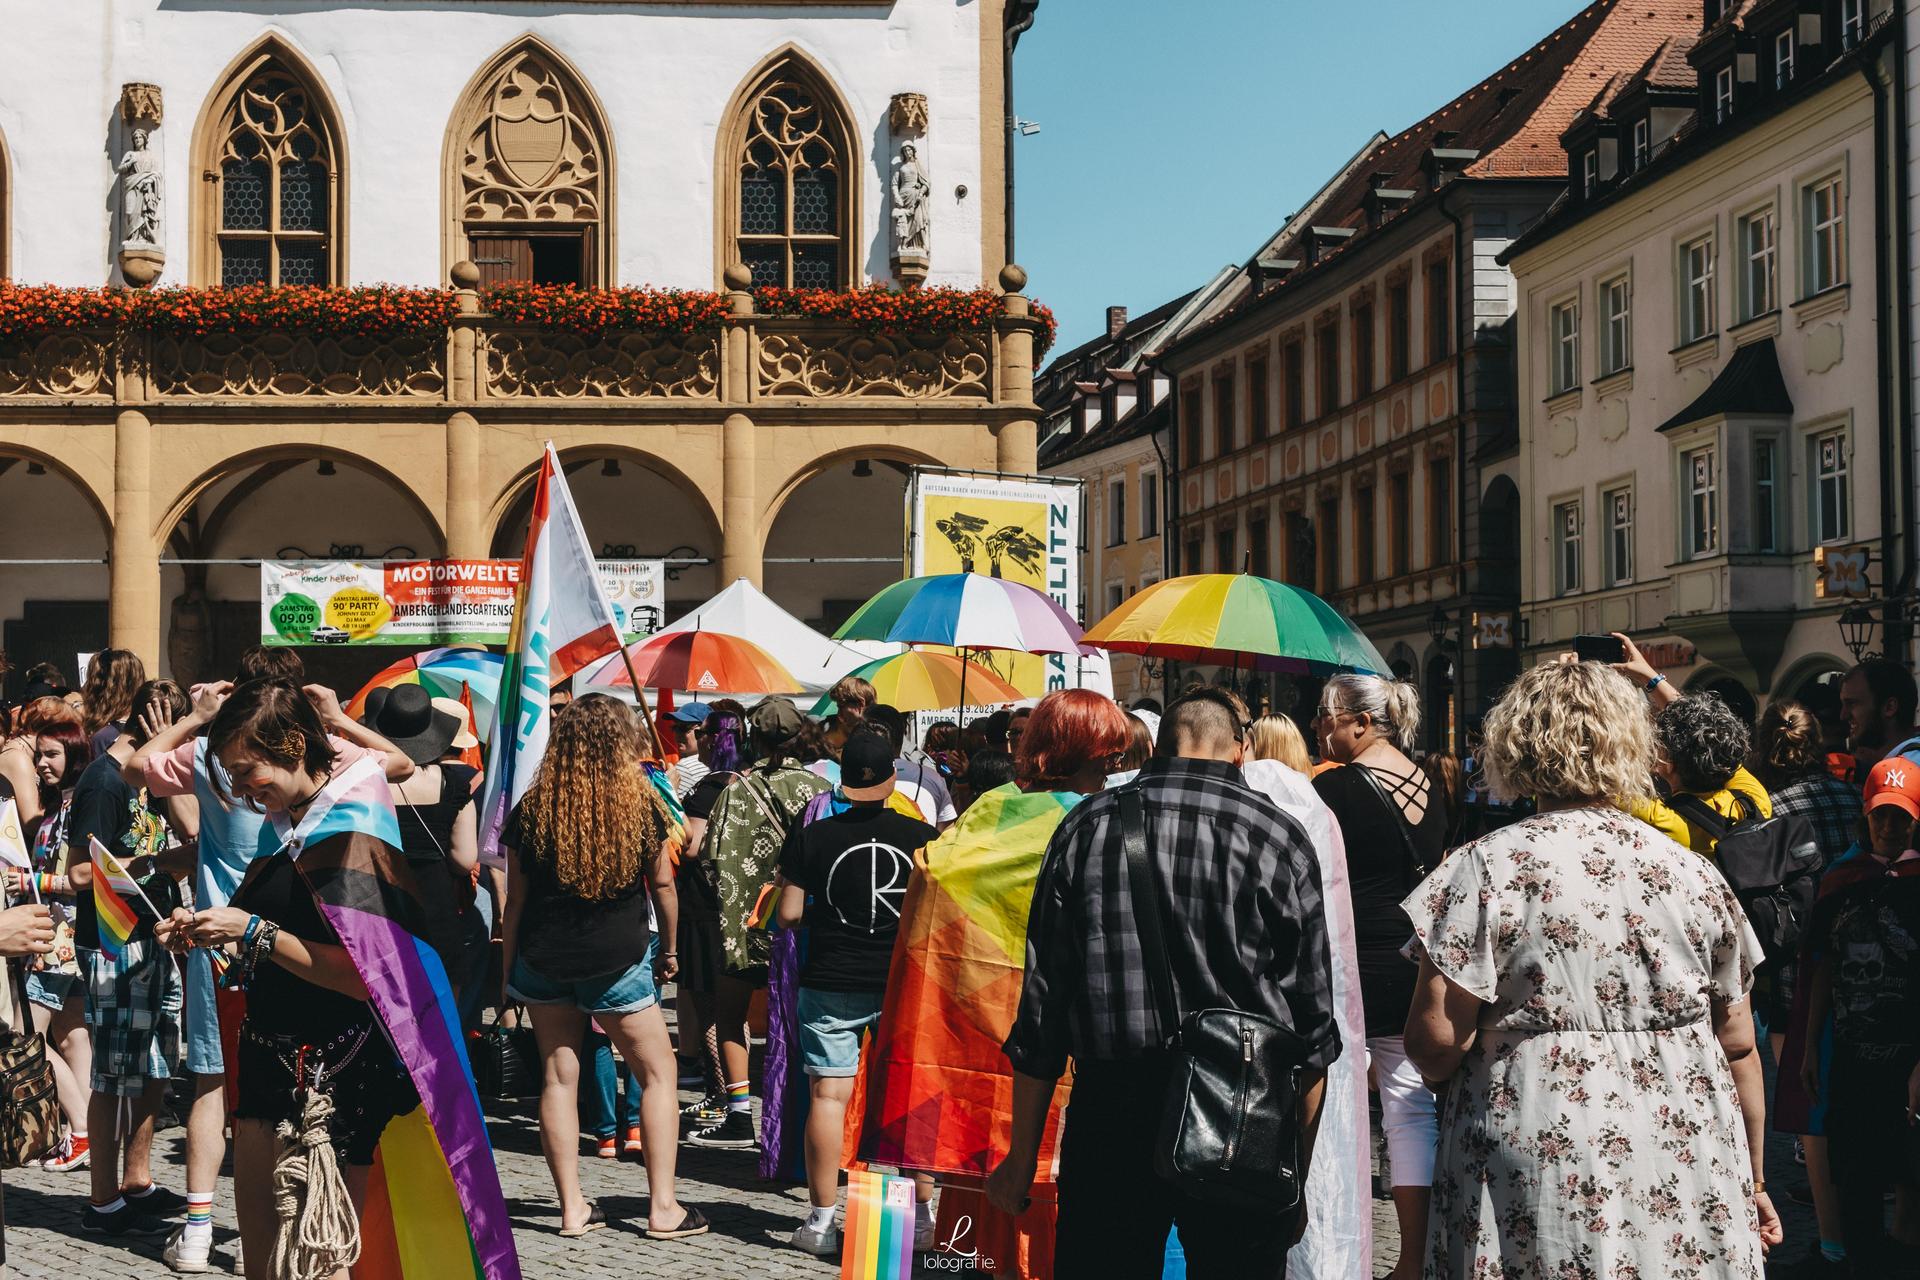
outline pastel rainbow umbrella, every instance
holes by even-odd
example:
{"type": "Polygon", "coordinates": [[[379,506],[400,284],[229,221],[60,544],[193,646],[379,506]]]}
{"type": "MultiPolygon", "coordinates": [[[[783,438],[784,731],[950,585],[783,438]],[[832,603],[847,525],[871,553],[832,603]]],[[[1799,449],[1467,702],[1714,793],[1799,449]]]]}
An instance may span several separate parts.
{"type": "Polygon", "coordinates": [[[618,687],[636,684],[649,688],[691,691],[700,695],[724,693],[773,694],[802,692],[804,686],[771,653],[748,639],[720,632],[705,630],[659,633],[603,660],[596,669],[585,673],[590,683],[618,687]]]}
{"type": "Polygon", "coordinates": [[[1351,621],[1320,597],[1301,588],[1248,574],[1209,574],[1178,577],[1157,582],[1131,597],[1085,633],[1085,642],[1108,650],[1232,668],[1320,675],[1353,672],[1387,675],[1391,670],[1377,649],[1351,621]]]}
{"type": "Polygon", "coordinates": [[[367,698],[373,690],[417,683],[435,697],[470,698],[476,732],[484,737],[491,730],[505,658],[478,646],[447,646],[403,657],[374,676],[354,695],[345,708],[347,714],[357,720],[364,712],[367,698]]]}
{"type": "MultiPolygon", "coordinates": [[[[1082,627],[1048,595],[1024,584],[980,574],[958,573],[910,578],[883,589],[862,606],[836,632],[834,638],[948,646],[958,650],[963,661],[970,649],[989,649],[1041,654],[1081,653],[1082,627]]],[[[965,706],[965,667],[955,706],[965,706]]]]}
{"type": "Polygon", "coordinates": [[[1078,653],[1081,648],[1081,627],[1051,596],[1024,584],[971,572],[911,578],[885,588],[860,607],[836,632],[834,638],[942,645],[957,649],[997,649],[1039,654],[1078,653]]]}
{"type": "MultiPolygon", "coordinates": [[[[863,678],[874,685],[879,702],[906,712],[1019,701],[1028,695],[987,668],[950,653],[912,650],[870,662],[846,674],[863,678]]],[[[811,709],[814,716],[833,715],[838,709],[830,694],[825,696],[811,709]]]]}

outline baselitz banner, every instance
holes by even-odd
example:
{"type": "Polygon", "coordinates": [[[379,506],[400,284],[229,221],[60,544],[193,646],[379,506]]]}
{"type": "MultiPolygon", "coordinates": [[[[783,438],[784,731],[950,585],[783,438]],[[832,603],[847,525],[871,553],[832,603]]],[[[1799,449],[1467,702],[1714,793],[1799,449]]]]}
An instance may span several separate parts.
{"type": "MultiPolygon", "coordinates": [[[[269,645],[386,645],[506,644],[512,623],[520,566],[518,560],[416,560],[368,562],[264,562],[261,567],[262,643],[269,645]]],[[[623,635],[628,641],[655,631],[665,622],[663,560],[606,560],[597,563],[599,578],[613,604],[623,635]]]]}

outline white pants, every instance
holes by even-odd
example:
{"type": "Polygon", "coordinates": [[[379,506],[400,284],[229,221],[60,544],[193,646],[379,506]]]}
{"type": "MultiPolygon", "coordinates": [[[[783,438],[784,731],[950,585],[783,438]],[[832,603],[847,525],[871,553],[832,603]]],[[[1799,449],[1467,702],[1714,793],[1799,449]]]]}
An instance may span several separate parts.
{"type": "Polygon", "coordinates": [[[1381,1102],[1383,1128],[1388,1150],[1391,1186],[1425,1188],[1431,1186],[1437,1143],[1437,1101],[1406,1056],[1403,1037],[1369,1037],[1365,1042],[1381,1102]]]}

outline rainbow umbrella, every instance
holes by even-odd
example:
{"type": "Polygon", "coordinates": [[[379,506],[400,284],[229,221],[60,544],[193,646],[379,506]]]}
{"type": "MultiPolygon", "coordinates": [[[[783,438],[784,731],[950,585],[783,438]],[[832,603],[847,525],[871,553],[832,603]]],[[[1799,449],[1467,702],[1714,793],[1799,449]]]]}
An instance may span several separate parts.
{"type": "Polygon", "coordinates": [[[1113,651],[1245,669],[1322,675],[1348,671],[1387,675],[1391,669],[1375,647],[1352,622],[1313,592],[1248,574],[1204,574],[1167,579],[1143,589],[1084,633],[1086,642],[1113,651]]]}
{"type": "MultiPolygon", "coordinates": [[[[879,701],[904,712],[1019,701],[1028,695],[987,668],[951,654],[929,651],[910,651],[872,661],[848,673],[873,683],[879,701]]],[[[838,711],[830,694],[825,696],[814,707],[811,714],[824,717],[838,711]]]]}
{"type": "Polygon", "coordinates": [[[1080,652],[1082,629],[1065,610],[1044,593],[1023,584],[978,574],[957,573],[911,578],[885,588],[860,607],[836,632],[834,638],[943,645],[959,649],[998,649],[1040,654],[1080,652]]]}
{"type": "Polygon", "coordinates": [[[403,657],[376,675],[354,695],[344,710],[356,720],[364,713],[367,696],[376,688],[391,688],[407,684],[421,684],[432,696],[461,699],[463,687],[470,692],[476,733],[485,736],[491,729],[505,658],[480,647],[452,646],[429,650],[403,657]]]}
{"type": "Polygon", "coordinates": [[[617,652],[587,674],[587,683],[630,687],[635,681],[647,688],[688,690],[700,695],[724,693],[763,694],[802,692],[803,686],[773,655],[748,639],[713,631],[664,632],[629,647],[625,659],[617,652]]]}

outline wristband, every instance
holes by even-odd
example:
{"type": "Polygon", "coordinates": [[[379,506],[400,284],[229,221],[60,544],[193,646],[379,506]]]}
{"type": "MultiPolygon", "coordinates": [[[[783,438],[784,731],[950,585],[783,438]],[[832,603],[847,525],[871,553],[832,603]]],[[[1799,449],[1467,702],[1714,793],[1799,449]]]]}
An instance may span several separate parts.
{"type": "Polygon", "coordinates": [[[1645,684],[1644,688],[1646,692],[1650,694],[1659,686],[1667,681],[1667,677],[1663,674],[1656,674],[1652,679],[1645,684]]]}
{"type": "Polygon", "coordinates": [[[251,915],[242,936],[241,945],[243,949],[251,946],[262,925],[261,917],[257,915],[251,915]]]}
{"type": "Polygon", "coordinates": [[[1763,1178],[1754,1178],[1753,1194],[1761,1194],[1766,1192],[1766,1184],[1763,1178]]]}

